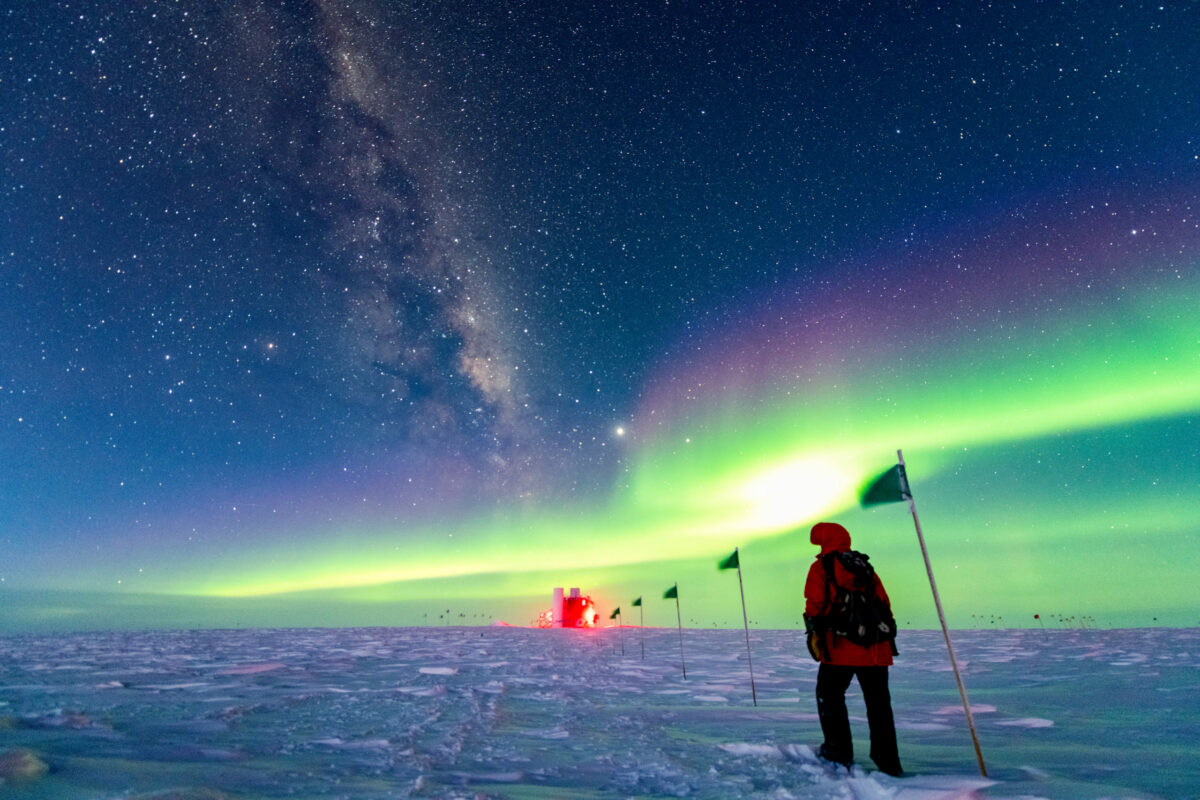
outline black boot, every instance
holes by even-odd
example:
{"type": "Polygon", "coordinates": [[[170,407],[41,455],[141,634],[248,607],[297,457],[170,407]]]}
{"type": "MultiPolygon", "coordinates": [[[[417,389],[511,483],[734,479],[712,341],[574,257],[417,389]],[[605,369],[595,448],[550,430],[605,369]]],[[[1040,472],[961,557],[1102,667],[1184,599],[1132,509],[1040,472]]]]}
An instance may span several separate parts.
{"type": "Polygon", "coordinates": [[[833,751],[823,744],[818,749],[816,755],[821,759],[836,765],[844,767],[849,770],[852,764],[851,761],[844,756],[833,751]]]}

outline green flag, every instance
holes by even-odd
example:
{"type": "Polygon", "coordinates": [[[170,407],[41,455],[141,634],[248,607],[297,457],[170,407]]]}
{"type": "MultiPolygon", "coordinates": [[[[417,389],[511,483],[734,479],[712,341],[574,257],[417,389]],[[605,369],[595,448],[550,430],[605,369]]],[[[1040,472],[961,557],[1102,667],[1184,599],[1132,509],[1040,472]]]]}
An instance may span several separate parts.
{"type": "Polygon", "coordinates": [[[903,501],[911,499],[911,493],[907,480],[904,465],[897,464],[862,488],[860,495],[860,503],[864,508],[875,505],[903,501]]]}
{"type": "Polygon", "coordinates": [[[642,606],[642,598],[640,595],[639,597],[634,600],[633,599],[632,606],[637,607],[642,606]]]}
{"type": "Polygon", "coordinates": [[[621,609],[618,606],[612,613],[608,619],[616,619],[620,613],[621,609]]]}
{"type": "Polygon", "coordinates": [[[720,562],[718,566],[719,570],[732,569],[738,569],[740,566],[739,556],[737,547],[734,552],[728,557],[720,562]]]}
{"type": "Polygon", "coordinates": [[[667,599],[678,598],[677,583],[664,592],[663,599],[667,599]]]}

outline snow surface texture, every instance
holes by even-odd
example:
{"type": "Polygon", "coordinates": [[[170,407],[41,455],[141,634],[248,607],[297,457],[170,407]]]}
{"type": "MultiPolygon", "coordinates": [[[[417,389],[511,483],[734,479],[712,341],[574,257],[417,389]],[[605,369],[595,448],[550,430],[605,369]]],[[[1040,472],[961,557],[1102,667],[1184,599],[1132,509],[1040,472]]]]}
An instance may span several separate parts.
{"type": "Polygon", "coordinates": [[[682,676],[677,630],[646,629],[644,661],[637,628],[586,631],[495,628],[349,629],[110,633],[0,639],[0,796],[27,798],[403,798],[407,797],[584,798],[654,797],[893,800],[956,798],[1192,798],[1200,792],[1200,767],[1193,748],[1200,739],[1200,630],[967,631],[954,634],[992,781],[981,780],[940,632],[902,632],[891,684],[902,760],[911,777],[896,779],[872,771],[861,700],[854,685],[849,700],[859,763],[848,775],[816,760],[811,750],[821,741],[813,697],[816,670],[797,631],[755,631],[751,636],[759,706],[752,706],[743,630],[685,630],[686,681],[682,676]]]}

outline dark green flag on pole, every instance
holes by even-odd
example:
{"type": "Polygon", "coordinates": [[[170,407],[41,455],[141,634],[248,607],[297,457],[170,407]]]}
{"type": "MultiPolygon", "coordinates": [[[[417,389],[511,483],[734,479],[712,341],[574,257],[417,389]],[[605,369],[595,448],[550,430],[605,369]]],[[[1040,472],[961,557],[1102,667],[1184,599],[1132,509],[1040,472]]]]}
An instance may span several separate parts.
{"type": "Polygon", "coordinates": [[[912,498],[903,464],[897,464],[863,487],[860,494],[860,502],[863,507],[908,500],[912,498]]]}
{"type": "MultiPolygon", "coordinates": [[[[620,618],[621,610],[619,606],[612,612],[609,618],[610,620],[617,619],[619,628],[623,628],[623,623],[620,618]]],[[[621,655],[624,655],[623,636],[622,632],[618,632],[618,637],[620,644],[620,649],[621,655]]]]}
{"type": "Polygon", "coordinates": [[[681,667],[684,679],[686,680],[686,665],[684,655],[681,614],[679,602],[678,587],[677,583],[664,592],[663,599],[676,599],[677,614],[681,655],[681,667]]]}
{"type": "Polygon", "coordinates": [[[907,501],[909,506],[925,563],[935,605],[946,643],[952,668],[958,687],[982,777],[987,777],[986,768],[980,747],[972,713],[955,655],[929,557],[906,472],[902,451],[897,449],[898,463],[864,486],[860,495],[860,502],[863,507],[895,502],[907,501]]]}
{"type": "Polygon", "coordinates": [[[743,611],[745,630],[748,662],[750,677],[753,705],[757,705],[755,682],[753,672],[748,626],[748,619],[746,608],[738,548],[735,549],[732,554],[718,564],[718,570],[736,569],[739,581],[739,589],[743,611]]]}
{"type": "Polygon", "coordinates": [[[641,656],[643,661],[645,657],[644,638],[644,609],[641,596],[640,596],[633,600],[631,605],[635,607],[639,607],[639,615],[640,619],[639,630],[639,636],[641,647],[641,656]]]}

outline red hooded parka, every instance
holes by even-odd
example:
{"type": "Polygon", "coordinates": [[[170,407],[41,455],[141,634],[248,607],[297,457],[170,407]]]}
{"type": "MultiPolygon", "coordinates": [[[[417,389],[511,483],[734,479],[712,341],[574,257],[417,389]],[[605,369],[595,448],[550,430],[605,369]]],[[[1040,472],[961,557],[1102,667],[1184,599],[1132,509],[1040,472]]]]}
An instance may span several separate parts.
{"type": "MultiPolygon", "coordinates": [[[[831,552],[851,550],[851,540],[848,531],[838,523],[823,522],[815,524],[811,531],[810,541],[821,548],[816,561],[810,566],[805,585],[805,616],[816,617],[827,615],[830,610],[828,606],[830,596],[826,572],[820,558],[831,552]]],[[[893,662],[891,647],[887,641],[868,646],[858,645],[826,631],[822,641],[822,662],[846,666],[890,666],[893,662]]],[[[835,582],[849,588],[853,583],[853,578],[835,558],[834,563],[835,582]]],[[[876,595],[890,608],[890,602],[881,580],[876,573],[876,595]]]]}

